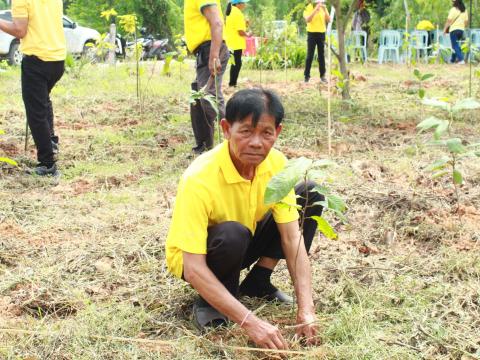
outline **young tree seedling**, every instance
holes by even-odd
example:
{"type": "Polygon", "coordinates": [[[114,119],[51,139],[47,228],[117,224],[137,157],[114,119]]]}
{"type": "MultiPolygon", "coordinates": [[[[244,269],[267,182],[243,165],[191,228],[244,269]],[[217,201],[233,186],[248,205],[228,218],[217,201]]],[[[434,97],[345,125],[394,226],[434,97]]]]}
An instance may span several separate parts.
{"type": "Polygon", "coordinates": [[[449,120],[440,119],[436,117],[429,117],[416,126],[421,133],[428,130],[433,131],[433,140],[427,143],[428,145],[439,146],[446,151],[448,155],[434,161],[426,170],[433,172],[432,178],[434,179],[449,176],[455,191],[455,197],[457,205],[457,212],[460,205],[460,199],[459,188],[464,182],[464,177],[459,167],[462,162],[469,158],[480,157],[480,142],[466,145],[465,141],[453,135],[452,127],[454,123],[454,116],[458,111],[480,109],[480,103],[474,99],[469,98],[458,101],[454,105],[444,100],[428,99],[424,99],[424,104],[445,110],[449,116],[449,120]]]}

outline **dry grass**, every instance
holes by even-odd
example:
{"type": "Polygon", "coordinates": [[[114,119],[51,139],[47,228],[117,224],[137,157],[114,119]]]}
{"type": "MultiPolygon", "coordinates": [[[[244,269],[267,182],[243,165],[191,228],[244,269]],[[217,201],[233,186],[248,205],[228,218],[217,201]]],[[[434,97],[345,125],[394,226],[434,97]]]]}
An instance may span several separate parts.
{"type": "MultiPolygon", "coordinates": [[[[195,292],[166,273],[163,247],[176,188],[177,178],[190,161],[188,154],[191,141],[187,99],[191,71],[168,78],[147,71],[144,83],[148,83],[141,112],[134,96],[135,80],[122,68],[87,68],[79,80],[67,75],[53,94],[61,140],[62,179],[58,182],[28,178],[19,170],[3,167],[0,173],[0,358],[12,359],[239,359],[278,358],[278,355],[255,351],[237,325],[200,336],[191,323],[191,306],[195,292]]],[[[480,359],[480,163],[471,160],[463,165],[467,181],[462,190],[460,213],[456,213],[452,189],[447,180],[432,180],[424,168],[438,155],[425,145],[428,135],[417,136],[415,130],[421,112],[436,113],[420,107],[414,97],[411,69],[372,65],[353,68],[367,79],[354,84],[354,104],[334,103],[334,159],[338,165],[332,172],[332,188],[348,201],[350,225],[336,224],[342,238],[336,243],[317,237],[312,250],[315,301],[321,329],[322,347],[306,349],[294,340],[294,309],[245,299],[248,307],[279,326],[291,343],[290,359],[480,359]]],[[[319,92],[316,84],[302,85],[300,71],[291,71],[286,85],[284,73],[263,73],[264,86],[276,88],[282,95],[287,109],[287,120],[279,147],[290,156],[324,157],[326,152],[325,119],[325,89],[319,92]]],[[[19,92],[18,71],[2,74],[4,84],[0,96],[10,100],[0,102],[0,127],[8,132],[0,141],[0,150],[20,161],[22,167],[32,164],[33,146],[23,155],[23,110],[19,92]]],[[[465,97],[466,69],[432,65],[428,69],[438,76],[426,86],[429,95],[465,97]]],[[[457,133],[470,143],[480,137],[479,112],[462,114],[456,126],[457,133]]],[[[273,279],[286,291],[291,291],[285,264],[281,264],[273,279]]],[[[243,86],[252,86],[258,79],[258,73],[244,71],[243,86]]]]}

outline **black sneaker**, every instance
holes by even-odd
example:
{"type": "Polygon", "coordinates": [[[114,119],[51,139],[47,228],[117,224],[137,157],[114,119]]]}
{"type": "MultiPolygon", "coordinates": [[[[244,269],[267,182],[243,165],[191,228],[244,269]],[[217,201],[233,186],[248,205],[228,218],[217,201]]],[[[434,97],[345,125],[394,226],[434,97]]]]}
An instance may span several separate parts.
{"type": "Polygon", "coordinates": [[[32,169],[27,170],[27,173],[33,175],[44,177],[45,176],[59,177],[60,173],[57,169],[56,164],[54,164],[50,167],[45,166],[40,164],[36,167],[32,169]]]}
{"type": "Polygon", "coordinates": [[[325,76],[322,76],[320,79],[321,82],[325,84],[329,83],[328,82],[325,76]]]}
{"type": "Polygon", "coordinates": [[[205,145],[200,145],[192,148],[192,152],[196,155],[199,155],[207,151],[208,151],[208,150],[205,145]]]}
{"type": "Polygon", "coordinates": [[[305,83],[308,83],[310,79],[310,77],[305,77],[304,80],[305,83]]]}

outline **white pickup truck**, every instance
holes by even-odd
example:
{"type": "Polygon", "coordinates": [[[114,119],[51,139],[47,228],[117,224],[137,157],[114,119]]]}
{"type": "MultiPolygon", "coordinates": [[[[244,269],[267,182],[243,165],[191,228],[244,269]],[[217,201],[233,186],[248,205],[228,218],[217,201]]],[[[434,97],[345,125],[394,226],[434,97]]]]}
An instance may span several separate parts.
{"type": "MultiPolygon", "coordinates": [[[[67,46],[67,51],[74,55],[79,56],[88,52],[91,48],[88,44],[93,44],[101,37],[97,30],[80,26],[66,16],[63,16],[63,25],[67,46]]],[[[0,31],[0,57],[6,58],[11,65],[20,65],[23,56],[19,50],[20,41],[7,33],[0,31]]],[[[0,19],[11,21],[12,17],[10,10],[2,10],[0,13],[0,19]]]]}

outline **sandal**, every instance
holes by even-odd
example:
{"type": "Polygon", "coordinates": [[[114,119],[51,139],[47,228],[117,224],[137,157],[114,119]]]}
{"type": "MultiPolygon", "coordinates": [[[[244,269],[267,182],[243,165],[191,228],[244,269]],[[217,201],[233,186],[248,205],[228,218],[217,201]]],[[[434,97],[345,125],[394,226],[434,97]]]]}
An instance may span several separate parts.
{"type": "Polygon", "coordinates": [[[195,302],[193,306],[193,321],[196,327],[201,331],[205,331],[207,327],[211,327],[216,328],[222,326],[226,326],[228,322],[227,317],[222,314],[215,309],[203,300],[199,298],[195,302]]]}

